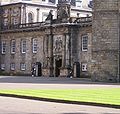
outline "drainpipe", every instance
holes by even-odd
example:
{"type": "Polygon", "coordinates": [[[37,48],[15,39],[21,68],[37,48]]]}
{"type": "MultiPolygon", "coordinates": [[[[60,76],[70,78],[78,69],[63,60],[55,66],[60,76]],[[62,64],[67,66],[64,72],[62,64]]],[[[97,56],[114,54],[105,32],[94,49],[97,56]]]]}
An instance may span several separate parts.
{"type": "Polygon", "coordinates": [[[2,22],[2,14],[1,16],[2,12],[1,3],[0,1],[0,72],[1,70],[1,34],[2,26],[1,28],[2,22]]]}
{"type": "Polygon", "coordinates": [[[53,26],[52,28],[53,21],[53,17],[52,10],[51,10],[50,23],[50,76],[53,77],[54,76],[53,71],[54,70],[53,67],[53,26]]]}
{"type": "Polygon", "coordinates": [[[119,16],[118,19],[119,22],[118,26],[119,24],[118,30],[119,28],[118,32],[119,36],[118,37],[119,44],[118,55],[118,75],[117,79],[118,77],[117,82],[120,83],[120,10],[119,8],[118,15],[119,16]]]}

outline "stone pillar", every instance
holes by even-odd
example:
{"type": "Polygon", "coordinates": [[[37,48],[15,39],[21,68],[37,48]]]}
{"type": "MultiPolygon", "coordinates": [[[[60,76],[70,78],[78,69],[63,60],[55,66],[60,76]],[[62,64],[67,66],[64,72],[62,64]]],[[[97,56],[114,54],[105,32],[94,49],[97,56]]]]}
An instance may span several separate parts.
{"type": "Polygon", "coordinates": [[[50,32],[49,43],[49,47],[50,51],[49,49],[49,54],[50,68],[50,76],[53,76],[53,61],[54,63],[53,58],[53,39],[52,26],[50,26],[50,32]]]}
{"type": "Polygon", "coordinates": [[[19,7],[19,24],[23,23],[22,22],[21,17],[22,19],[21,15],[22,17],[22,12],[21,14],[22,10],[21,12],[22,8],[23,7],[19,7]]]}
{"type": "Polygon", "coordinates": [[[65,65],[68,66],[70,65],[69,61],[70,59],[69,54],[70,56],[69,47],[69,36],[70,35],[66,34],[66,40],[65,53],[65,65]]]}
{"type": "Polygon", "coordinates": [[[50,35],[46,34],[43,39],[43,54],[44,54],[43,58],[44,56],[43,61],[42,74],[44,76],[49,76],[50,75],[49,71],[50,73],[49,66],[49,58],[48,51],[49,53],[48,47],[49,49],[49,43],[48,45],[49,41],[48,43],[49,37],[49,36],[50,35]]]}
{"type": "Polygon", "coordinates": [[[64,68],[66,63],[66,34],[62,36],[64,37],[62,38],[63,42],[62,53],[62,68],[64,68]]]}
{"type": "Polygon", "coordinates": [[[60,70],[60,74],[61,76],[65,76],[65,77],[69,75],[70,59],[70,46],[69,48],[70,44],[70,38],[69,34],[65,34],[64,36],[64,40],[63,47],[64,45],[62,52],[62,66],[60,70]]]}
{"type": "Polygon", "coordinates": [[[22,6],[22,15],[21,13],[22,17],[21,15],[22,20],[22,24],[25,24],[26,22],[26,6],[24,6],[26,5],[22,6]]]}
{"type": "Polygon", "coordinates": [[[12,14],[11,10],[12,12],[12,8],[10,8],[9,11],[9,28],[11,28],[12,22],[12,18],[11,20],[12,16],[11,14],[12,14]]]}
{"type": "Polygon", "coordinates": [[[2,16],[2,8],[0,3],[0,30],[1,32],[2,24],[2,19],[3,21],[2,16]]]}
{"type": "Polygon", "coordinates": [[[43,58],[44,56],[43,61],[42,74],[44,76],[49,76],[50,75],[49,71],[50,73],[49,66],[49,53],[48,55],[49,49],[48,51],[49,47],[49,34],[46,34],[43,39],[43,55],[44,53],[43,58]]]}
{"type": "Polygon", "coordinates": [[[37,10],[37,20],[35,21],[39,22],[39,13],[40,9],[39,8],[35,9],[37,10]]]}

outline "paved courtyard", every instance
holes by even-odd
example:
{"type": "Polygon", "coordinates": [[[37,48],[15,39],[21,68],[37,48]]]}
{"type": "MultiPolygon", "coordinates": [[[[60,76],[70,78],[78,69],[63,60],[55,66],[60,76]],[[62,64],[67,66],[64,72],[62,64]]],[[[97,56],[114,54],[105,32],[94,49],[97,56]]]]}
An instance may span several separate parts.
{"type": "Polygon", "coordinates": [[[31,89],[71,89],[88,88],[113,88],[111,87],[115,88],[116,86],[116,88],[120,87],[120,85],[117,83],[105,83],[95,82],[91,82],[90,79],[83,79],[75,78],[69,79],[71,78],[57,77],[32,77],[28,76],[30,77],[18,76],[0,76],[0,88],[7,89],[15,89],[20,88],[29,89],[33,88],[31,89]]]}
{"type": "MultiPolygon", "coordinates": [[[[14,98],[4,97],[0,97],[0,114],[120,114],[120,109],[108,108],[104,107],[90,106],[81,105],[69,104],[59,103],[47,102],[31,100],[14,98]]],[[[26,77],[20,76],[22,77],[10,76],[0,76],[0,89],[18,89],[16,88],[23,89],[69,89],[88,88],[113,88],[120,88],[120,86],[119,84],[109,83],[100,83],[92,82],[88,79],[78,79],[74,78],[72,79],[68,78],[64,78],[46,77],[26,77]]]]}

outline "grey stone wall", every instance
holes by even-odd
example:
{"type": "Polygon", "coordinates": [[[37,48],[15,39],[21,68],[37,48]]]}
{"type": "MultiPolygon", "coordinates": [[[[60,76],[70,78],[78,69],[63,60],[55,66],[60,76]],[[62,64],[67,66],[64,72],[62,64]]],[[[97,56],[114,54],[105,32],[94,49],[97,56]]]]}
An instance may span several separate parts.
{"type": "MultiPolygon", "coordinates": [[[[24,30],[26,31],[17,31],[17,30],[9,32],[5,32],[1,33],[1,38],[2,42],[4,39],[6,42],[6,46],[7,50],[5,54],[1,54],[1,58],[2,64],[5,64],[5,73],[9,73],[15,75],[13,74],[19,75],[17,74],[26,75],[30,75],[31,73],[31,68],[33,63],[40,62],[42,63],[42,72],[44,76],[49,76],[50,70],[50,65],[49,61],[50,57],[50,39],[50,32],[49,28],[45,27],[47,28],[38,30],[36,29],[32,31],[30,30],[31,31],[24,30]],[[21,40],[22,40],[25,39],[27,43],[27,50],[25,54],[22,54],[21,51],[21,40]],[[37,52],[35,55],[32,51],[32,40],[33,38],[37,39],[38,49],[37,48],[37,52]],[[16,50],[15,54],[11,54],[10,50],[11,46],[10,42],[11,42],[12,39],[15,39],[16,43],[16,50]],[[25,63],[26,65],[26,69],[25,71],[21,71],[20,67],[20,63],[25,63]],[[10,68],[10,63],[15,63],[15,71],[11,71],[10,68]]],[[[56,60],[62,59],[62,65],[60,69],[60,75],[63,76],[67,76],[69,73],[68,67],[70,66],[73,67],[74,62],[79,62],[81,66],[82,63],[87,63],[88,70],[86,72],[82,72],[80,67],[79,71],[80,70],[81,71],[81,75],[84,75],[85,77],[89,75],[90,76],[91,69],[90,65],[91,53],[91,26],[79,27],[81,26],[71,25],[73,26],[65,25],[60,25],[58,26],[53,26],[52,30],[53,34],[53,68],[54,66],[53,72],[55,75],[55,64],[56,60]],[[86,52],[82,52],[81,47],[82,49],[82,35],[88,35],[88,51],[86,52]],[[61,41],[57,44],[56,45],[56,41],[61,41]],[[59,50],[54,50],[57,49],[57,46],[59,50]],[[59,45],[60,42],[60,47],[59,45]]]]}
{"type": "Polygon", "coordinates": [[[94,10],[93,17],[93,23],[92,28],[93,32],[92,43],[92,58],[91,62],[92,78],[93,80],[106,81],[115,81],[117,80],[118,72],[118,57],[119,39],[119,20],[118,5],[118,1],[120,0],[94,0],[94,5],[93,12],[94,10]]]}
{"type": "Polygon", "coordinates": [[[79,28],[75,27],[71,28],[70,34],[71,32],[71,39],[72,37],[71,42],[71,66],[74,67],[74,63],[77,62],[79,62],[80,66],[80,77],[85,77],[83,78],[91,77],[91,62],[90,64],[91,56],[91,50],[92,46],[91,48],[92,31],[92,26],[87,26],[83,27],[77,27],[79,28]],[[82,37],[83,35],[87,35],[88,37],[88,50],[86,51],[82,51],[82,37]],[[87,71],[82,71],[82,65],[83,63],[87,64],[87,71]]]}
{"type": "Polygon", "coordinates": [[[5,72],[13,74],[29,74],[31,73],[31,69],[32,63],[40,62],[43,63],[43,37],[41,33],[39,32],[25,32],[21,33],[22,32],[18,33],[12,33],[2,34],[1,36],[1,40],[5,40],[6,42],[6,52],[5,54],[1,54],[1,60],[4,65],[5,63],[5,72]],[[37,53],[35,54],[32,53],[32,39],[35,38],[36,38],[38,42],[37,41],[38,45],[37,53]],[[10,43],[12,39],[15,39],[16,43],[16,50],[15,54],[11,54],[10,49],[10,43]],[[25,39],[27,44],[26,44],[27,46],[26,53],[24,54],[21,53],[21,40],[24,39],[25,39]],[[26,65],[26,69],[25,71],[21,71],[20,68],[20,63],[25,63],[26,65]],[[15,71],[11,71],[10,68],[10,63],[15,63],[15,71]]]}
{"type": "Polygon", "coordinates": [[[92,26],[88,26],[90,27],[84,27],[80,29],[79,36],[79,47],[78,45],[79,48],[78,55],[79,53],[78,58],[78,59],[80,63],[81,67],[80,72],[81,70],[81,77],[85,77],[83,78],[90,77],[91,79],[91,62],[90,64],[91,58],[91,52],[92,46],[91,48],[92,41],[91,43],[92,35],[92,26]],[[88,50],[86,51],[82,51],[82,37],[83,35],[87,35],[88,37],[88,50]],[[87,71],[82,71],[82,64],[85,63],[87,64],[87,71]]]}

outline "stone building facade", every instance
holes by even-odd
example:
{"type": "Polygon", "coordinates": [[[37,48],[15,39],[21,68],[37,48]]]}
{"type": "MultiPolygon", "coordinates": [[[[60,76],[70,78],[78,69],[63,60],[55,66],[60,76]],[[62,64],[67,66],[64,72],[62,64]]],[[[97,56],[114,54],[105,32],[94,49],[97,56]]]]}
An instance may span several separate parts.
{"type": "MultiPolygon", "coordinates": [[[[62,7],[57,9],[58,15],[61,11],[63,15],[61,15],[57,16],[57,19],[53,19],[51,12],[46,21],[42,22],[32,23],[24,23],[12,24],[11,16],[7,16],[6,18],[9,17],[11,23],[7,24],[8,25],[3,25],[3,16],[1,16],[1,28],[0,35],[1,53],[0,55],[1,73],[7,73],[13,75],[31,75],[31,71],[32,67],[36,67],[36,75],[42,76],[68,76],[71,70],[73,71],[74,78],[75,77],[89,77],[91,69],[90,70],[91,51],[91,47],[92,31],[91,27],[92,23],[91,17],[79,18],[72,18],[70,15],[71,10],[70,8],[70,4],[67,2],[63,3],[60,3],[59,6],[62,7]]],[[[14,18],[24,20],[24,16],[16,15],[13,14],[14,18]]],[[[20,9],[21,5],[22,4],[13,4],[16,6],[20,9]]],[[[5,7],[2,7],[2,12],[4,8],[5,7]]],[[[12,5],[9,7],[13,7],[12,5]]]]}
{"type": "MultiPolygon", "coordinates": [[[[80,18],[78,17],[75,18],[71,17],[71,9],[70,5],[67,1],[63,1],[66,3],[60,3],[57,8],[57,12],[56,17],[58,19],[54,19],[50,11],[49,15],[46,21],[42,22],[31,23],[27,23],[26,19],[24,15],[22,17],[19,12],[17,15],[13,15],[13,17],[4,15],[2,17],[2,12],[0,16],[1,24],[0,39],[1,53],[0,55],[1,73],[8,73],[12,75],[30,75],[32,67],[35,66],[36,68],[36,75],[42,76],[68,76],[71,70],[73,71],[73,77],[91,77],[92,80],[97,81],[101,81],[120,82],[120,72],[119,68],[120,64],[120,0],[93,0],[93,20],[91,20],[91,17],[80,18]],[[6,20],[6,18],[9,18],[10,23],[6,22],[3,27],[3,19],[6,20]],[[18,24],[12,24],[14,19],[15,23],[18,18],[18,24]]],[[[21,6],[21,4],[14,4],[19,9],[21,6]]],[[[3,12],[4,6],[0,11],[3,12]]],[[[17,11],[20,12],[21,10],[17,11]]]]}
{"type": "Polygon", "coordinates": [[[92,61],[91,59],[92,68],[91,66],[92,72],[92,77],[94,80],[109,81],[119,81],[120,79],[120,73],[119,69],[120,61],[119,63],[120,53],[120,15],[120,0],[94,0],[93,15],[93,21],[92,28],[93,32],[92,43],[92,61]]]}

